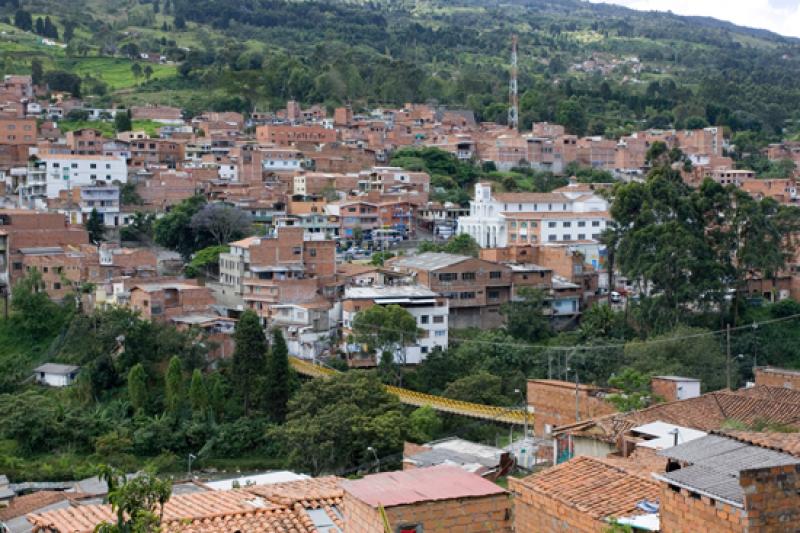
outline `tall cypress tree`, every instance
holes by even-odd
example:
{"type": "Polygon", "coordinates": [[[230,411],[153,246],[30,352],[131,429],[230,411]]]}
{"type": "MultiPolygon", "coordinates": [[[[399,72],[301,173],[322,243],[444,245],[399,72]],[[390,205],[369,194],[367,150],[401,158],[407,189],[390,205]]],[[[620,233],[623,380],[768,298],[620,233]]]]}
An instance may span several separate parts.
{"type": "Polygon", "coordinates": [[[268,348],[266,338],[258,317],[252,310],[247,310],[241,316],[237,324],[234,336],[236,346],[233,356],[233,385],[242,395],[244,415],[249,416],[252,398],[256,383],[260,376],[264,376],[266,355],[268,348]]]}
{"type": "Polygon", "coordinates": [[[146,381],[147,377],[143,365],[140,363],[133,366],[130,370],[127,377],[127,388],[128,396],[132,406],[138,413],[145,409],[147,402],[147,386],[146,381]]]}
{"type": "Polygon", "coordinates": [[[165,408],[168,413],[177,417],[180,413],[183,401],[183,396],[184,392],[181,360],[177,356],[173,356],[170,360],[168,368],[165,377],[165,408]]]}
{"type": "Polygon", "coordinates": [[[285,421],[287,410],[287,405],[291,392],[291,371],[288,358],[288,349],[282,331],[278,328],[274,328],[272,333],[273,337],[272,347],[268,356],[265,385],[266,389],[265,393],[266,405],[270,418],[277,422],[285,421]]]}
{"type": "Polygon", "coordinates": [[[193,371],[189,392],[189,397],[193,414],[194,415],[202,415],[206,410],[208,406],[208,392],[201,372],[198,368],[193,371]]]}

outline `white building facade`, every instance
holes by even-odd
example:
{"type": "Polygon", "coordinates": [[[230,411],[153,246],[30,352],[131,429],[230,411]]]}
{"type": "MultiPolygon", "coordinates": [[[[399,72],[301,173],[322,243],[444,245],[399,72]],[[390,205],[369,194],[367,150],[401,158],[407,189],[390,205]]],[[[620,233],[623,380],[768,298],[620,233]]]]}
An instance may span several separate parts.
{"type": "Polygon", "coordinates": [[[512,221],[524,218],[535,219],[544,218],[549,219],[540,233],[542,239],[528,240],[529,243],[574,241],[583,240],[596,240],[606,227],[609,218],[607,200],[595,194],[588,194],[580,192],[534,193],[493,193],[489,183],[477,183],[475,187],[475,197],[470,203],[470,215],[458,218],[458,233],[470,235],[483,248],[505,247],[510,244],[509,237],[512,221]],[[594,219],[594,226],[582,231],[574,231],[586,225],[587,218],[594,219]]]}
{"type": "Polygon", "coordinates": [[[113,157],[94,155],[62,155],[48,155],[41,158],[44,167],[46,178],[46,190],[45,194],[48,199],[58,198],[60,193],[69,189],[77,187],[114,184],[119,185],[127,182],[127,169],[126,160],[122,157],[113,157]]]}

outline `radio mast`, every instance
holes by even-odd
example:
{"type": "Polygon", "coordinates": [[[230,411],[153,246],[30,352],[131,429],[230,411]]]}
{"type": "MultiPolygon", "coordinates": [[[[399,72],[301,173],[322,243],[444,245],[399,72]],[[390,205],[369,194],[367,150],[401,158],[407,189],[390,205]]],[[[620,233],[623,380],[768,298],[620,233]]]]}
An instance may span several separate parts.
{"type": "Polygon", "coordinates": [[[508,127],[518,132],[519,126],[519,112],[518,89],[518,58],[517,47],[518,39],[516,34],[512,35],[511,64],[509,87],[508,127]]]}

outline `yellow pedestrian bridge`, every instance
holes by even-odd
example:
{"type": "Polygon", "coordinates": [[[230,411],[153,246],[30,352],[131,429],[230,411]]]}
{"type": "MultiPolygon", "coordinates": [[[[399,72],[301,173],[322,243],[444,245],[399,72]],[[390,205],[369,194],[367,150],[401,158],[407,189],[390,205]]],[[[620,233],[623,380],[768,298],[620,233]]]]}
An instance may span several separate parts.
{"type": "MultiPolygon", "coordinates": [[[[402,403],[420,407],[427,405],[438,411],[499,423],[525,425],[525,411],[521,409],[506,408],[461,401],[418,392],[394,386],[385,386],[387,391],[397,396],[402,403]]],[[[329,377],[338,373],[338,371],[301,359],[290,357],[290,362],[293,368],[299,373],[310,377],[319,378],[329,377]]],[[[532,417],[528,416],[528,423],[532,423],[532,417]]]]}

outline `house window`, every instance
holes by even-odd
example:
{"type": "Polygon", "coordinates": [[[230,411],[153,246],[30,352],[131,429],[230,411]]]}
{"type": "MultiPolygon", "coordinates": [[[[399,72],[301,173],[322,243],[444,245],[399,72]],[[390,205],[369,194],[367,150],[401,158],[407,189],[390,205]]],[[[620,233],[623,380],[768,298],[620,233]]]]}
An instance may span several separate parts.
{"type": "Polygon", "coordinates": [[[428,324],[429,322],[429,315],[421,315],[420,318],[420,324],[428,324]]]}
{"type": "Polygon", "coordinates": [[[53,163],[53,168],[60,168],[60,163],[56,162],[53,163]]]}
{"type": "Polygon", "coordinates": [[[13,269],[16,270],[22,270],[23,265],[22,264],[21,262],[14,262],[13,265],[13,269]]]}
{"type": "Polygon", "coordinates": [[[502,272],[500,271],[491,271],[490,274],[490,279],[500,279],[502,276],[502,272]]]}
{"type": "Polygon", "coordinates": [[[476,274],[473,272],[466,272],[461,275],[462,280],[467,281],[474,281],[476,278],[476,274]]]}
{"type": "Polygon", "coordinates": [[[56,290],[60,290],[61,288],[61,283],[57,282],[54,282],[53,285],[53,289],[56,290]]]}
{"type": "Polygon", "coordinates": [[[317,256],[317,252],[316,248],[311,248],[310,251],[310,255],[311,257],[315,257],[317,256]]]}
{"type": "Polygon", "coordinates": [[[422,346],[420,349],[421,353],[426,354],[427,354],[429,349],[428,348],[427,346],[422,346]]]}
{"type": "Polygon", "coordinates": [[[557,225],[557,223],[553,221],[549,222],[548,223],[548,227],[551,228],[555,228],[557,225]]]}
{"type": "Polygon", "coordinates": [[[548,236],[548,241],[555,241],[556,239],[556,235],[552,235],[552,234],[548,236]]]}
{"type": "Polygon", "coordinates": [[[600,234],[592,234],[592,239],[597,240],[601,239],[600,238],[600,234]]]}
{"type": "Polygon", "coordinates": [[[436,330],[435,333],[435,337],[442,337],[446,336],[447,332],[447,330],[436,330]]]}
{"type": "Polygon", "coordinates": [[[396,533],[423,533],[423,527],[420,523],[416,525],[401,525],[396,528],[396,533]]]}
{"type": "Polygon", "coordinates": [[[293,247],[293,254],[296,255],[300,255],[302,252],[302,248],[300,247],[293,247]]]}
{"type": "Polygon", "coordinates": [[[433,316],[433,323],[436,324],[440,324],[444,322],[444,316],[440,315],[436,316],[433,316]]]}
{"type": "Polygon", "coordinates": [[[439,281],[448,282],[457,280],[457,273],[440,273],[439,276],[439,281]]]}
{"type": "Polygon", "coordinates": [[[599,227],[600,225],[600,221],[592,221],[592,227],[599,227]]]}
{"type": "Polygon", "coordinates": [[[586,234],[578,234],[577,239],[580,240],[585,240],[586,238],[586,234]]]}
{"type": "Polygon", "coordinates": [[[569,234],[563,234],[562,236],[562,240],[566,241],[571,240],[571,235],[569,234]]]}
{"type": "Polygon", "coordinates": [[[475,292],[461,292],[460,295],[460,299],[466,300],[470,299],[474,299],[476,296],[475,292]]]}
{"type": "Polygon", "coordinates": [[[91,163],[90,165],[90,169],[95,169],[97,168],[97,164],[95,163],[91,163]]]}
{"type": "Polygon", "coordinates": [[[571,227],[571,223],[570,221],[567,221],[563,222],[563,227],[568,228],[566,227],[571,227]]]}
{"type": "Polygon", "coordinates": [[[78,168],[78,164],[76,163],[72,163],[71,166],[72,169],[76,169],[78,168]]]}
{"type": "Polygon", "coordinates": [[[584,221],[578,221],[577,224],[578,227],[584,227],[586,226],[586,222],[584,221]]]}
{"type": "Polygon", "coordinates": [[[488,299],[492,300],[496,300],[500,298],[500,291],[494,290],[489,290],[488,292],[487,290],[487,295],[488,299]]]}

